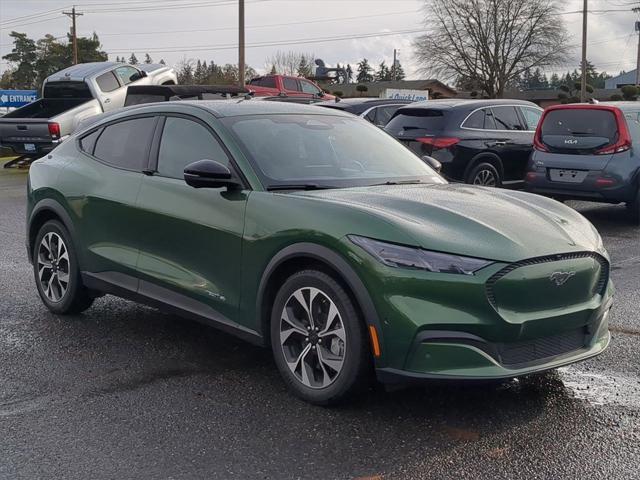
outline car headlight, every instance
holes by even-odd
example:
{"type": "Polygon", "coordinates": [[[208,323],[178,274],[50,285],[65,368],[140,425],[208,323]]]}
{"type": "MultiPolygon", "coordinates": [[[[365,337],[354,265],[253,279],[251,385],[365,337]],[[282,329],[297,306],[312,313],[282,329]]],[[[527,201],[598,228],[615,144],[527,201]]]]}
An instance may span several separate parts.
{"type": "Polygon", "coordinates": [[[353,235],[348,235],[349,240],[362,248],[382,263],[388,266],[425,270],[432,272],[472,275],[477,271],[493,263],[494,261],[425,250],[420,248],[398,245],[353,235]]]}

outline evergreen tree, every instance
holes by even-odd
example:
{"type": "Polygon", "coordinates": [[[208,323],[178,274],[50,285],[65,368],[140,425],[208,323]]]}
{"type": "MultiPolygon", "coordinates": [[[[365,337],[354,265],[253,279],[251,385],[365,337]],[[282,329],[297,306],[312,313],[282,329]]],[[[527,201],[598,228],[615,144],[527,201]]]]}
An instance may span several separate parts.
{"type": "Polygon", "coordinates": [[[271,75],[276,75],[277,73],[276,69],[275,64],[272,64],[272,66],[270,72],[271,75]]]}
{"type": "MultiPolygon", "coordinates": [[[[401,64],[399,60],[396,60],[395,73],[395,78],[397,81],[404,80],[406,77],[405,73],[401,64]]],[[[392,77],[391,77],[393,80],[393,70],[392,73],[392,77]]]]}
{"type": "Polygon", "coordinates": [[[152,58],[150,56],[147,52],[145,55],[144,63],[147,64],[152,64],[153,62],[152,58]]]}
{"type": "Polygon", "coordinates": [[[553,73],[550,78],[549,81],[549,86],[552,88],[557,89],[560,85],[560,78],[557,73],[553,73]]]}
{"type": "Polygon", "coordinates": [[[136,56],[135,57],[135,53],[131,53],[131,55],[129,58],[129,64],[133,65],[137,65],[138,64],[138,60],[136,56]]]}
{"type": "Polygon", "coordinates": [[[312,75],[311,66],[308,62],[306,56],[302,55],[300,59],[300,62],[297,69],[297,75],[301,77],[309,77],[312,75]]]}
{"type": "Polygon", "coordinates": [[[392,74],[390,69],[386,66],[385,61],[382,61],[379,65],[378,71],[376,72],[375,77],[375,81],[390,81],[392,78],[392,74]]]}
{"type": "Polygon", "coordinates": [[[368,62],[369,61],[365,58],[358,63],[357,71],[358,73],[356,79],[357,83],[365,83],[373,81],[372,69],[368,62]]]}
{"type": "Polygon", "coordinates": [[[165,59],[161,59],[159,62],[159,64],[164,65],[166,65],[165,61],[163,60],[165,59]]]}
{"type": "MultiPolygon", "coordinates": [[[[9,36],[13,38],[14,46],[12,52],[2,57],[10,63],[10,74],[3,76],[3,83],[9,83],[13,88],[24,89],[34,88],[38,89],[46,77],[71,65],[73,56],[71,38],[65,43],[61,43],[49,33],[36,42],[21,33],[11,32],[9,36]]],[[[91,37],[81,37],[77,38],[78,57],[81,62],[100,61],[108,60],[107,54],[100,50],[101,44],[95,32],[91,37]]]]}
{"type": "Polygon", "coordinates": [[[352,83],[353,81],[353,70],[350,64],[347,64],[346,70],[347,76],[347,83],[352,83]]]}
{"type": "Polygon", "coordinates": [[[11,53],[4,55],[2,58],[8,62],[16,65],[15,69],[12,74],[14,88],[21,89],[30,89],[35,88],[37,75],[35,69],[35,63],[37,59],[36,43],[25,34],[12,31],[9,35],[12,39],[14,45],[11,53]]]}

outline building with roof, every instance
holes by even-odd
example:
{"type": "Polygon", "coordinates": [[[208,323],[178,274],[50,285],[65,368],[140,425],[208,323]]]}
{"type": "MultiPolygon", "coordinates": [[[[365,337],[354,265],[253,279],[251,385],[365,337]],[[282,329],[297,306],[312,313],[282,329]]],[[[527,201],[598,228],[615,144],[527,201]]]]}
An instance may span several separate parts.
{"type": "Polygon", "coordinates": [[[636,85],[637,75],[637,70],[631,70],[633,71],[623,73],[617,76],[605,80],[605,89],[616,89],[628,85],[636,85]]]}

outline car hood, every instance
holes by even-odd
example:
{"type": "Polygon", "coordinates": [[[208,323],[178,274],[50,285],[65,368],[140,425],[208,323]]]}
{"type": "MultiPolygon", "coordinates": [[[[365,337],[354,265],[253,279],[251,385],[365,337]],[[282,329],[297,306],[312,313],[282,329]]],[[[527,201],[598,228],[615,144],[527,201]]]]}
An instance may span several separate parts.
{"type": "MultiPolygon", "coordinates": [[[[512,262],[528,258],[568,252],[601,250],[601,239],[594,227],[581,215],[574,210],[554,200],[528,193],[459,184],[423,185],[365,187],[302,192],[297,192],[292,195],[338,203],[347,208],[356,208],[385,221],[390,227],[382,240],[404,242],[409,235],[415,245],[427,249],[502,261],[512,262]],[[388,232],[398,232],[396,238],[388,232]]],[[[367,235],[354,224],[352,234],[367,235]]]]}

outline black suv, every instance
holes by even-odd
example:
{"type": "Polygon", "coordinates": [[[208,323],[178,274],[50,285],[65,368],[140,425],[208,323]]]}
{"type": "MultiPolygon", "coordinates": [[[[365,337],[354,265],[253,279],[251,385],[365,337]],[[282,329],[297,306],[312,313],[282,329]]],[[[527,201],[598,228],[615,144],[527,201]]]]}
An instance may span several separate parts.
{"type": "Polygon", "coordinates": [[[455,100],[448,99],[419,102],[398,109],[385,128],[387,132],[405,144],[419,156],[431,156],[441,162],[443,174],[450,180],[489,186],[500,186],[505,182],[522,181],[532,148],[534,132],[543,110],[532,102],[513,100],[455,100]]]}

